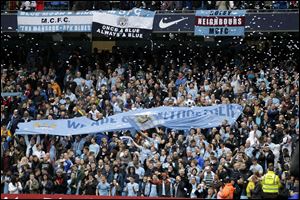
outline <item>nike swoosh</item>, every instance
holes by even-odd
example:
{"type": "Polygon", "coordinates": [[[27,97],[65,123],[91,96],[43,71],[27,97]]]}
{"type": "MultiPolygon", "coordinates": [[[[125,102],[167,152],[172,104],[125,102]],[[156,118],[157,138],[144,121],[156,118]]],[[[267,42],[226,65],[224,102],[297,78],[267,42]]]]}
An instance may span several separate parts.
{"type": "Polygon", "coordinates": [[[186,19],[189,19],[187,18],[188,17],[177,20],[169,22],[166,22],[166,24],[163,20],[164,18],[161,19],[159,23],[159,27],[163,29],[173,25],[177,23],[186,19]]]}

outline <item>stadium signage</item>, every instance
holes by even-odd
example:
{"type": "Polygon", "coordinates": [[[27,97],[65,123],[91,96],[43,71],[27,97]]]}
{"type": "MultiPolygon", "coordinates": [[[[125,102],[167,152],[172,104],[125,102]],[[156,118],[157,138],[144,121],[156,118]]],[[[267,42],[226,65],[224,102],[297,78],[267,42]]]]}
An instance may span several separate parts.
{"type": "Polygon", "coordinates": [[[218,105],[205,107],[169,107],[165,106],[148,109],[139,109],[132,111],[117,114],[98,121],[94,121],[85,117],[82,117],[70,119],[48,120],[35,120],[25,123],[19,123],[16,134],[43,134],[67,136],[70,135],[91,134],[96,133],[129,130],[144,130],[159,126],[163,126],[169,128],[181,130],[186,130],[192,128],[206,128],[219,127],[226,119],[229,124],[233,124],[242,112],[243,108],[242,106],[235,104],[222,104],[218,105]]]}
{"type": "Polygon", "coordinates": [[[215,10],[198,10],[197,12],[196,10],[195,31],[195,35],[210,36],[243,36],[245,31],[245,17],[246,11],[244,10],[225,11],[215,10]]]}
{"type": "Polygon", "coordinates": [[[25,12],[19,11],[17,19],[18,23],[17,30],[19,32],[91,32],[91,25],[93,13],[91,12],[87,12],[79,11],[81,12],[62,11],[40,12],[25,12]]]}
{"type": "Polygon", "coordinates": [[[145,38],[149,37],[152,31],[155,12],[136,8],[128,11],[111,11],[95,12],[93,16],[92,31],[93,37],[98,37],[102,36],[122,38],[145,38]]]}
{"type": "MultiPolygon", "coordinates": [[[[251,32],[255,31],[266,32],[278,31],[285,32],[299,32],[299,12],[295,11],[289,12],[262,12],[246,13],[245,18],[245,32],[251,32]]],[[[195,13],[174,13],[170,12],[168,13],[157,13],[154,18],[153,29],[153,33],[168,33],[172,32],[183,33],[189,33],[194,32],[195,22],[195,13]]],[[[45,27],[49,24],[59,24],[63,23],[68,24],[70,20],[69,16],[60,16],[66,12],[64,11],[57,11],[53,12],[23,12],[25,16],[38,17],[43,16],[41,22],[45,27]]],[[[7,14],[3,13],[1,16],[1,31],[6,32],[17,32],[17,15],[13,13],[14,14],[7,14]]],[[[78,32],[87,32],[79,29],[84,30],[89,29],[91,31],[92,18],[89,20],[85,21],[85,27],[73,26],[75,30],[78,30],[78,32]]],[[[82,14],[91,14],[99,11],[92,11],[88,12],[86,11],[78,12],[68,11],[68,13],[73,14],[77,13],[77,15],[82,14]]],[[[48,28],[52,30],[46,30],[51,32],[59,30],[55,32],[60,32],[60,27],[48,28]]],[[[22,27],[28,31],[32,31],[33,27],[28,26],[26,27],[22,27]]],[[[110,11],[110,13],[120,13],[120,11],[110,11]]],[[[135,13],[139,16],[139,10],[135,13]]],[[[222,14],[222,11],[217,14],[222,14]]],[[[68,26],[64,27],[68,29],[68,26]]],[[[227,31],[230,29],[226,29],[227,31]]],[[[22,29],[18,30],[21,31],[22,29]]]]}
{"type": "Polygon", "coordinates": [[[194,13],[160,13],[156,15],[155,15],[153,27],[153,32],[194,32],[194,27],[195,17],[194,13]]]}

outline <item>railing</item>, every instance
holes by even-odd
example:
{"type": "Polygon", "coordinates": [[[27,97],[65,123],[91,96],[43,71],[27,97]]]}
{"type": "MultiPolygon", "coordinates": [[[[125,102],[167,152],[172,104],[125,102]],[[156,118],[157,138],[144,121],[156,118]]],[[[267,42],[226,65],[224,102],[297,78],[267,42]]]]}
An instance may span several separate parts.
{"type": "MultiPolygon", "coordinates": [[[[245,10],[249,13],[264,12],[299,12],[299,9],[247,9],[245,10]]],[[[193,13],[197,10],[157,10],[156,13],[193,13]]]]}
{"type": "MultiPolygon", "coordinates": [[[[50,10],[72,10],[73,6],[72,6],[74,2],[68,1],[45,1],[43,2],[45,11],[50,10]]],[[[1,2],[1,13],[14,13],[18,11],[20,9],[15,9],[21,6],[21,1],[4,1],[6,2],[1,2]],[[16,8],[9,10],[12,5],[13,3],[14,5],[12,6],[16,8]]],[[[282,12],[299,11],[299,9],[294,7],[288,8],[278,8],[271,5],[271,7],[267,9],[247,9],[246,7],[247,12],[255,13],[260,12],[282,12]]],[[[165,12],[172,13],[193,13],[196,11],[194,10],[187,10],[183,9],[181,10],[158,10],[155,12],[160,13],[167,13],[165,12]]],[[[111,4],[115,1],[110,1],[111,4]]],[[[97,1],[93,1],[94,3],[97,1]]],[[[117,1],[115,2],[119,2],[121,1],[117,1]]],[[[198,8],[201,9],[201,7],[198,8]]],[[[243,8],[238,8],[241,9],[243,8]]]]}
{"type": "MultiPolygon", "coordinates": [[[[146,200],[153,199],[170,199],[170,197],[146,197],[140,196],[136,197],[132,196],[106,196],[86,195],[75,195],[55,194],[45,194],[47,195],[39,194],[1,194],[1,199],[142,199],[146,200]]],[[[189,198],[180,198],[172,197],[172,199],[191,199],[189,198]]]]}
{"type": "MultiPolygon", "coordinates": [[[[299,9],[256,9],[249,9],[248,8],[247,13],[273,13],[295,12],[299,12],[299,9]]],[[[194,13],[197,11],[195,10],[156,10],[156,13],[194,13]]],[[[12,14],[17,13],[18,10],[1,10],[1,13],[8,14],[12,14]]],[[[51,9],[46,9],[42,11],[48,11],[51,9]]],[[[67,9],[60,9],[61,10],[69,10],[67,9]]],[[[33,11],[36,12],[40,12],[38,11],[33,11]]],[[[60,10],[58,9],[56,9],[56,10],[60,10]]]]}
{"type": "Polygon", "coordinates": [[[44,4],[45,10],[68,10],[72,9],[70,7],[70,2],[68,1],[60,1],[60,4],[54,4],[57,2],[53,1],[45,1],[44,4]],[[63,2],[65,3],[62,3],[63,2]]]}

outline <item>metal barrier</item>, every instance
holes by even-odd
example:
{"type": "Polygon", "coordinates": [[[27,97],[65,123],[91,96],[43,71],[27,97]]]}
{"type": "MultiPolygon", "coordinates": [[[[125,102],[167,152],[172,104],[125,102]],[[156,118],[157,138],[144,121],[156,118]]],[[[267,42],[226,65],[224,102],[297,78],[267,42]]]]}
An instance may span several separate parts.
{"type": "MultiPolygon", "coordinates": [[[[170,197],[144,197],[140,196],[136,197],[128,196],[106,196],[86,195],[75,195],[55,194],[45,194],[47,195],[39,194],[1,194],[1,199],[170,199],[170,197]]],[[[172,197],[172,199],[191,199],[189,198],[180,198],[172,197]]]]}
{"type": "Polygon", "coordinates": [[[70,7],[70,2],[68,1],[45,1],[44,4],[45,10],[68,10],[72,9],[70,7]],[[55,2],[59,2],[59,4],[58,4],[55,2]]]}

